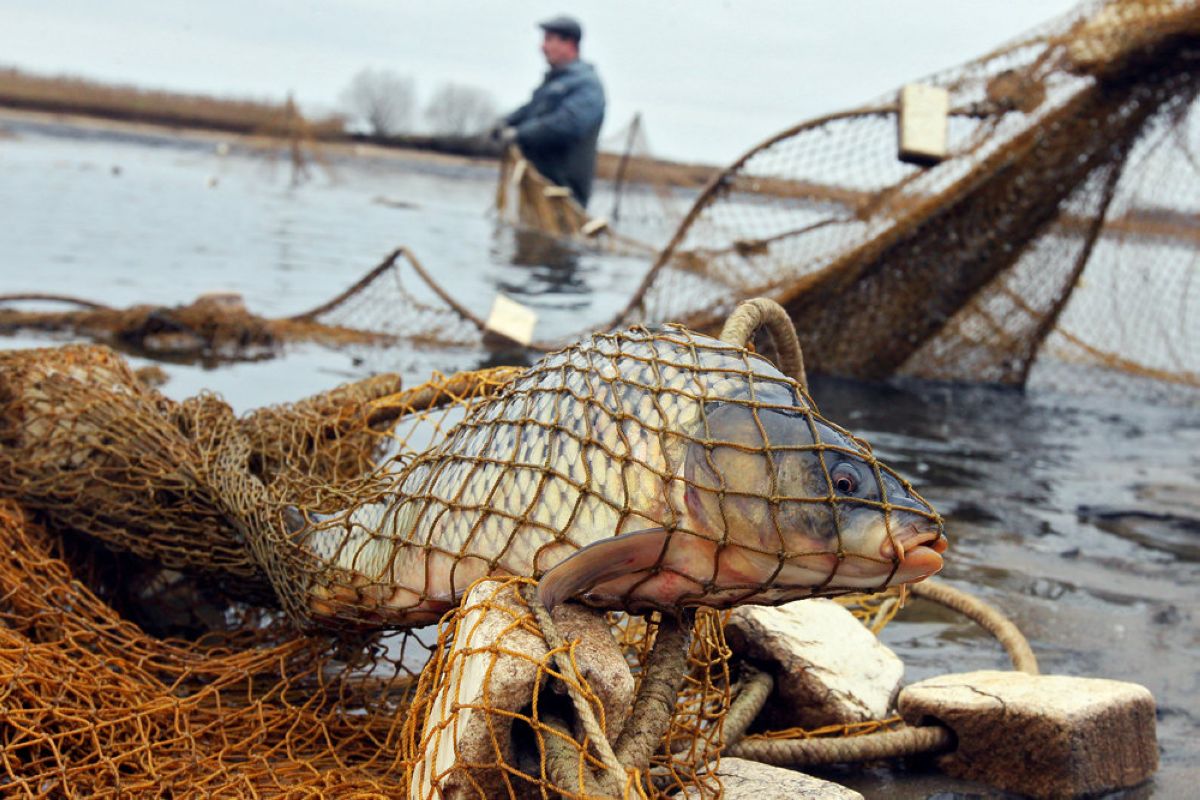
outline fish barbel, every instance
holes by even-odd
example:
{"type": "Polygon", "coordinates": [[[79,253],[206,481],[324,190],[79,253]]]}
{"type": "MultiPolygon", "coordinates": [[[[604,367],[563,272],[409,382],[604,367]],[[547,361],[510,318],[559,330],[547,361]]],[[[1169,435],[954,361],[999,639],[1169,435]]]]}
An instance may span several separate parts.
{"type": "Polygon", "coordinates": [[[312,587],[314,614],[357,614],[400,626],[426,624],[451,607],[474,581],[488,574],[539,577],[539,593],[548,607],[572,597],[599,607],[639,611],[694,605],[775,604],[797,598],[878,589],[927,577],[940,569],[946,544],[939,515],[859,440],[821,418],[799,385],[758,355],[675,326],[599,334],[540,360],[494,397],[475,405],[439,444],[408,462],[395,474],[386,499],[301,525],[296,538],[312,555],[349,577],[312,587]]]}

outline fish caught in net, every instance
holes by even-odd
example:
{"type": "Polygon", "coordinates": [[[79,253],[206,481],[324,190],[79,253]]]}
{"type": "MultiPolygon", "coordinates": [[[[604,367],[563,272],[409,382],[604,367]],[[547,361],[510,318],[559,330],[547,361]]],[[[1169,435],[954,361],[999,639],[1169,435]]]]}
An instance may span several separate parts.
{"type": "Polygon", "coordinates": [[[777,603],[800,597],[875,589],[927,576],[940,567],[940,557],[930,546],[942,542],[936,514],[895,473],[878,462],[862,442],[821,418],[801,388],[765,360],[720,341],[671,327],[597,335],[543,359],[477,407],[439,445],[396,464],[376,500],[293,524],[297,545],[334,569],[312,585],[311,614],[358,617],[366,609],[393,623],[427,622],[443,614],[470,584],[489,574],[539,576],[542,599],[550,608],[574,596],[604,608],[637,611],[746,602],[777,603]]]}
{"type": "Polygon", "coordinates": [[[881,588],[921,578],[939,569],[944,544],[938,515],[860,441],[820,416],[800,385],[743,348],[672,327],[595,335],[526,369],[500,368],[445,376],[402,390],[395,376],[377,376],[315,397],[237,417],[219,398],[206,394],[177,404],[145,385],[106,347],[78,346],[4,353],[1,373],[0,532],[8,554],[2,571],[0,672],[7,687],[2,780],[18,791],[102,796],[165,786],[249,796],[302,790],[434,796],[454,785],[467,796],[566,794],[660,797],[685,788],[713,798],[731,677],[717,606],[881,588]],[[674,710],[656,725],[644,725],[640,692],[631,705],[607,706],[593,670],[595,646],[609,640],[631,691],[673,664],[674,710]],[[471,695],[515,676],[528,681],[524,702],[471,695]],[[573,616],[584,615],[604,636],[562,638],[573,616]],[[155,626],[133,624],[128,609],[155,606],[155,626]]]}

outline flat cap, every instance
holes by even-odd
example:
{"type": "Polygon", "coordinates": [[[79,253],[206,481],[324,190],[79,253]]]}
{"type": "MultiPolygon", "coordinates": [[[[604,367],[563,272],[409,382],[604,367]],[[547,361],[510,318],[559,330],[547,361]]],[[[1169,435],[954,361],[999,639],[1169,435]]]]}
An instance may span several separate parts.
{"type": "Polygon", "coordinates": [[[578,43],[582,38],[582,29],[580,23],[572,17],[564,15],[559,15],[538,23],[539,27],[547,32],[554,33],[564,38],[571,39],[578,43]]]}

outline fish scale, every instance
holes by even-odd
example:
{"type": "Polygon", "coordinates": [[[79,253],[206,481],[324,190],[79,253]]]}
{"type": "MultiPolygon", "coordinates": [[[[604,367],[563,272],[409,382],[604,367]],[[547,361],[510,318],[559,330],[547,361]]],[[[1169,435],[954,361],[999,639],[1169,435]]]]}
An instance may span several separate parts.
{"type": "MultiPolygon", "coordinates": [[[[513,383],[510,390],[478,407],[435,449],[413,460],[396,491],[395,519],[407,523],[399,529],[377,503],[351,514],[351,528],[359,532],[338,550],[337,564],[380,582],[397,582],[403,578],[389,571],[390,554],[385,546],[362,551],[353,544],[360,540],[391,541],[499,560],[508,571],[535,575],[533,556],[544,545],[561,540],[578,547],[629,529],[629,524],[660,521],[661,509],[648,508],[677,469],[685,440],[677,436],[664,448],[661,438],[694,425],[705,397],[726,398],[746,393],[748,374],[777,385],[777,400],[790,406],[798,400],[789,380],[766,361],[707,338],[673,328],[668,333],[644,331],[594,337],[581,345],[550,356],[513,383]],[[552,470],[545,491],[537,491],[544,470],[552,470]],[[561,424],[569,435],[546,436],[561,424]],[[484,455],[510,463],[478,463],[484,455]],[[580,507],[571,526],[565,524],[575,506],[580,507]],[[432,515],[445,512],[437,524],[429,525],[432,515]],[[493,507],[505,513],[487,514],[484,507],[493,507]],[[692,346],[699,341],[703,363],[692,346]],[[514,528],[512,517],[528,520],[514,528]]],[[[327,558],[335,548],[328,545],[315,552],[327,558]]]]}

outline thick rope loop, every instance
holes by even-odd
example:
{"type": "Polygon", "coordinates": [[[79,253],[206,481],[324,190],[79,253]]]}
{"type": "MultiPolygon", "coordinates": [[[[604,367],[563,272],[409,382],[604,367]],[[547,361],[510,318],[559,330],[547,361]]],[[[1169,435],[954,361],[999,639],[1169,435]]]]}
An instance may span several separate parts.
{"type": "Polygon", "coordinates": [[[755,739],[742,741],[725,750],[723,755],[747,759],[780,766],[801,767],[879,760],[940,752],[952,748],[955,740],[954,734],[944,726],[903,727],[898,730],[841,738],[781,739],[755,739]]]}
{"type": "Polygon", "coordinates": [[[746,731],[762,709],[775,684],[774,679],[772,675],[749,664],[745,664],[741,666],[742,678],[736,695],[725,717],[723,731],[726,748],[735,745],[743,739],[746,731]]]}
{"type": "MultiPolygon", "coordinates": [[[[655,639],[643,668],[640,685],[630,715],[615,744],[611,746],[596,717],[590,703],[576,685],[564,680],[579,721],[604,767],[603,774],[583,775],[585,783],[605,796],[627,797],[631,779],[646,769],[669,728],[679,692],[686,676],[690,637],[689,615],[682,620],[664,616],[659,623],[655,639]]],[[[521,584],[520,591],[554,655],[555,665],[565,677],[577,673],[567,653],[567,647],[550,614],[538,596],[535,585],[521,584]]],[[[571,748],[549,747],[553,743],[547,738],[547,767],[553,775],[570,776],[578,774],[578,753],[571,748]]]]}
{"type": "MultiPolygon", "coordinates": [[[[942,725],[919,726],[843,738],[779,739],[739,739],[760,709],[770,691],[769,687],[760,698],[750,693],[743,708],[740,693],[726,721],[727,747],[722,754],[781,766],[802,767],[867,761],[943,752],[954,747],[954,733],[942,725]],[[749,712],[749,719],[742,719],[749,712]]],[[[1031,675],[1039,674],[1036,658],[1028,642],[1013,623],[999,610],[967,593],[942,583],[927,580],[910,587],[914,595],[939,604],[963,614],[993,635],[1004,647],[1016,670],[1031,675]]],[[[747,678],[747,690],[755,678],[747,678]]]]}
{"type": "Polygon", "coordinates": [[[745,348],[752,340],[759,328],[765,328],[769,334],[776,350],[778,367],[786,375],[797,381],[807,393],[808,385],[801,347],[794,327],[784,308],[769,298],[760,297],[742,302],[728,318],[719,337],[725,343],[745,348]]]}
{"type": "Polygon", "coordinates": [[[1040,674],[1037,659],[1028,641],[1016,626],[998,609],[967,593],[939,581],[928,580],[909,586],[914,595],[937,603],[960,613],[972,620],[998,640],[1007,652],[1015,670],[1032,675],[1040,674]]]}

